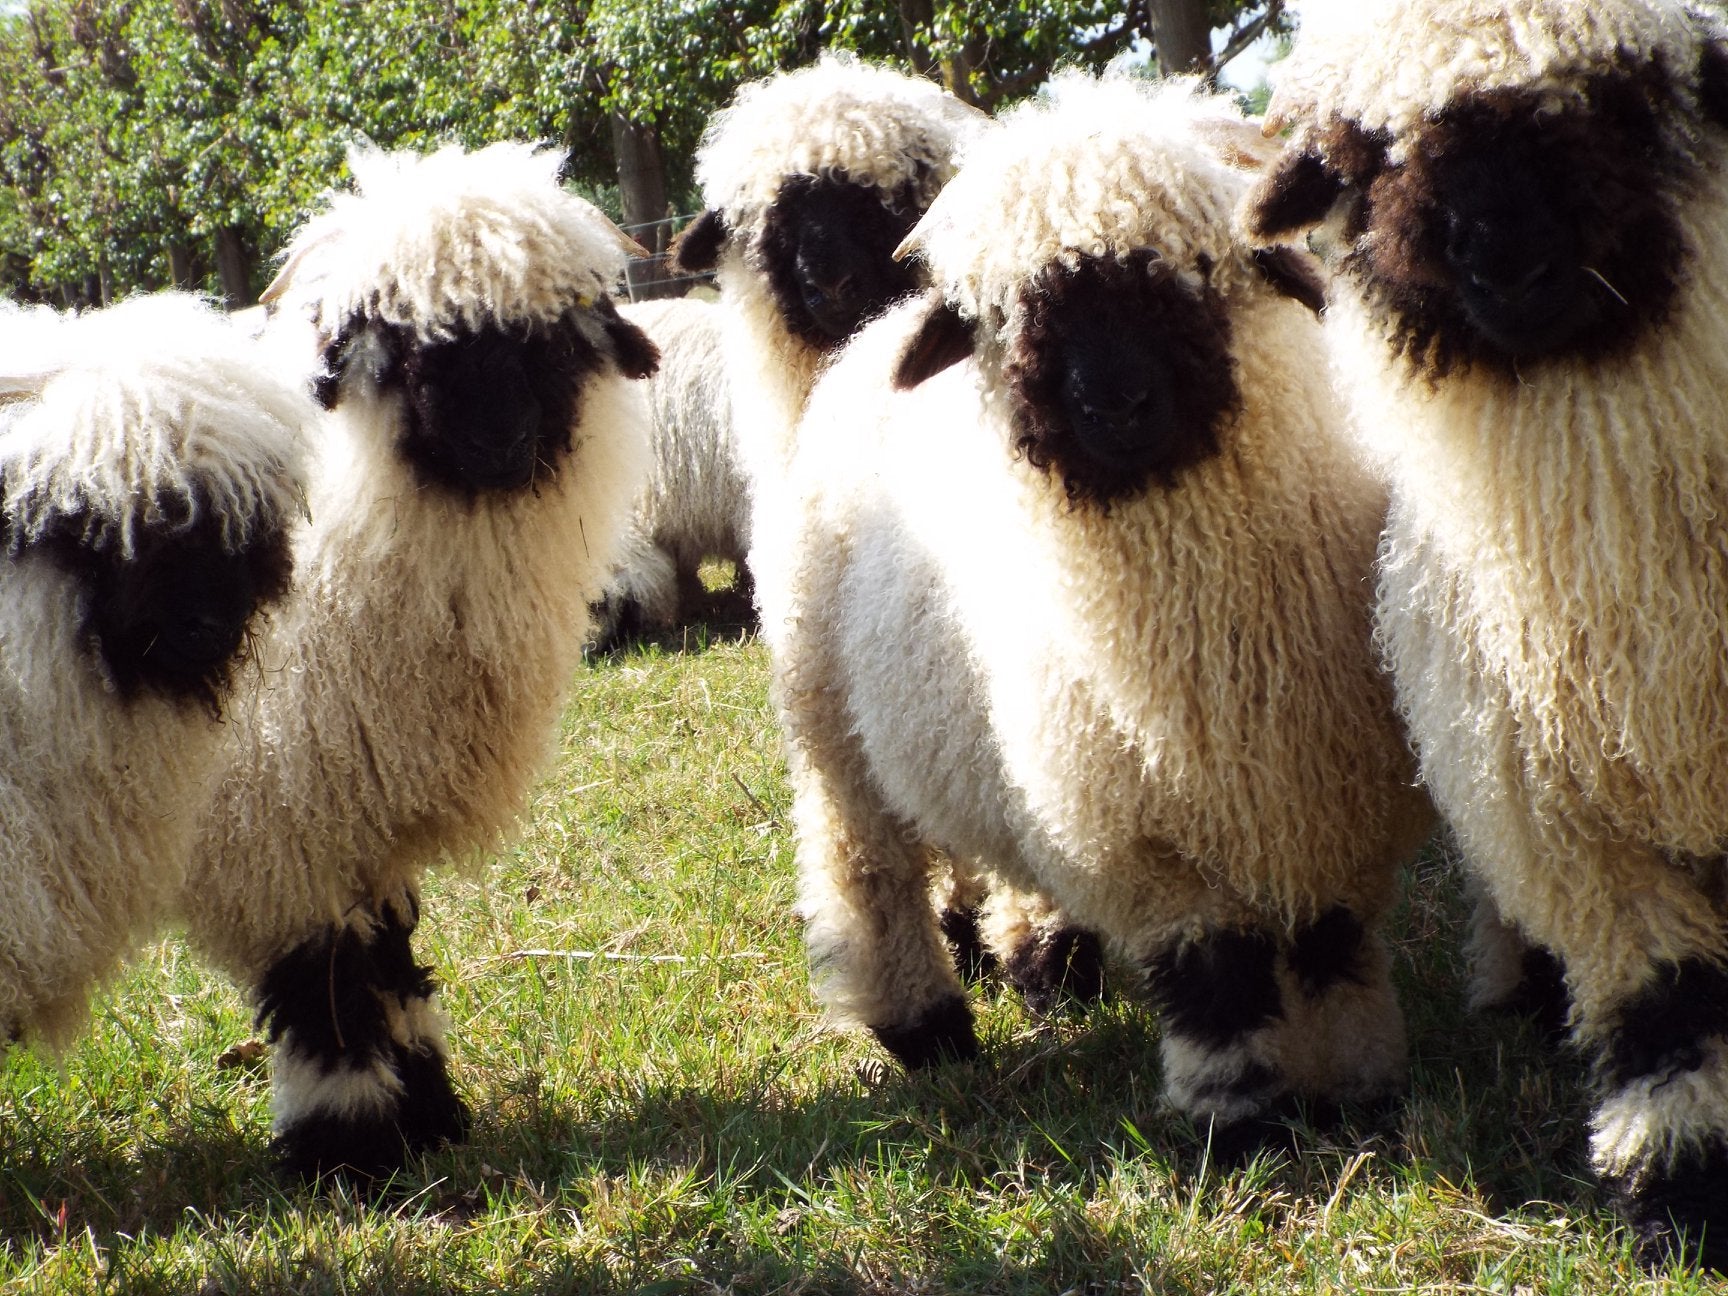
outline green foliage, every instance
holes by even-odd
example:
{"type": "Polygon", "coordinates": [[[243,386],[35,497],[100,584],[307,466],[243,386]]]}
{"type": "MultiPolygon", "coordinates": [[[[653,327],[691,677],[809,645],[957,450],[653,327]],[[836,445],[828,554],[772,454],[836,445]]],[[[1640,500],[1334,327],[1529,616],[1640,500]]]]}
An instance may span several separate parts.
{"type": "MultiPolygon", "coordinates": [[[[1031,92],[1060,63],[1098,66],[1147,28],[1144,9],[1103,0],[697,0],[117,0],[0,0],[0,291],[86,303],[172,282],[176,260],[193,281],[213,288],[218,236],[252,251],[252,289],[266,276],[259,261],[280,247],[324,191],[341,180],[345,148],[361,138],[385,147],[421,147],[452,138],[473,147],[500,138],[541,138],[565,151],[568,175],[591,188],[613,183],[611,114],[654,131],[673,194],[688,191],[691,158],[707,119],[744,81],[811,60],[822,48],[848,48],[943,80],[955,92],[989,109],[1031,92]]],[[[1245,10],[1237,0],[1197,0],[1227,15],[1245,10]]]]}

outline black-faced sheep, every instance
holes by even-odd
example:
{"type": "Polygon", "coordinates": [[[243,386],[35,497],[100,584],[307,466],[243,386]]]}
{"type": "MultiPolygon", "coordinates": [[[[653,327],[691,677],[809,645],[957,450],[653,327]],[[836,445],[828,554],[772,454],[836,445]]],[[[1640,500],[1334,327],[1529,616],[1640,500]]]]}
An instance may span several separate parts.
{"type": "Polygon", "coordinates": [[[1728,920],[1723,905],[1728,829],[1728,527],[1728,427],[1720,405],[1728,377],[1728,52],[1722,30],[1670,0],[1412,0],[1313,18],[1279,87],[1273,112],[1297,128],[1286,157],[1243,212],[1252,234],[1277,241],[1316,231],[1337,256],[1338,287],[1327,331],[1362,431],[1392,479],[1392,513],[1382,555],[1378,624],[1427,783],[1500,912],[1564,963],[1573,1036],[1595,1065],[1592,1161],[1654,1259],[1682,1233],[1718,1268],[1728,1262],[1728,920]]]}
{"type": "Polygon", "coordinates": [[[84,1020],[91,989],[168,915],[186,872],[197,816],[213,787],[229,695],[251,679],[242,669],[258,611],[286,593],[292,565],[289,538],[303,503],[304,432],[317,411],[303,389],[269,376],[261,356],[207,304],[189,295],[143,297],[80,318],[0,307],[0,709],[7,760],[0,778],[0,890],[9,911],[0,929],[0,1046],[24,1037],[63,1047],[84,1020]]]}
{"type": "MultiPolygon", "coordinates": [[[[739,453],[756,507],[775,508],[805,403],[821,367],[870,319],[926,282],[918,262],[895,258],[894,250],[951,175],[961,142],[991,125],[987,118],[932,83],[838,54],[809,67],[747,85],[708,127],[696,164],[708,211],[679,239],[678,256],[685,269],[718,269],[739,453]]],[[[1033,1006],[1045,1006],[1067,991],[1095,997],[1103,974],[1097,942],[1033,897],[1017,895],[964,862],[954,861],[935,887],[946,928],[967,961],[998,962],[1033,1006]]]]}
{"type": "Polygon", "coordinates": [[[1180,84],[1154,94],[1135,82],[1070,78],[977,143],[909,241],[929,265],[935,290],[867,327],[819,381],[798,434],[787,509],[757,511],[758,589],[792,773],[803,913],[816,990],[837,1017],[866,1026],[909,1067],[976,1052],[971,1016],[925,894],[932,847],[995,865],[1012,883],[1046,895],[1144,971],[1164,1014],[1165,1080],[1172,1100],[1229,1144],[1253,1143],[1270,1111],[1294,1094],[1326,1100],[1378,1097],[1402,1084],[1405,1041],[1378,923],[1427,818],[1371,647],[1367,583],[1384,495],[1336,432],[1337,410],[1318,355],[1317,283],[1294,255],[1255,259],[1231,239],[1230,212],[1249,180],[1229,163],[1249,129],[1233,107],[1180,84]]]}
{"type": "Polygon", "coordinates": [[[648,381],[653,466],[620,546],[622,558],[596,614],[595,641],[603,650],[640,631],[668,629],[690,613],[705,595],[698,571],[704,559],[721,559],[734,563],[741,597],[748,589],[747,553],[749,540],[750,493],[735,444],[723,332],[724,312],[710,300],[684,298],[628,304],[619,313],[647,333],[661,353],[660,368],[648,381]]]}
{"type": "Polygon", "coordinates": [[[277,1148],[290,1169],[388,1172],[408,1153],[462,1133],[467,1115],[450,1082],[431,976],[410,949],[425,869],[491,847],[510,825],[549,748],[612,552],[645,469],[646,412],[637,382],[655,367],[653,344],[618,314],[606,295],[626,262],[620,235],[594,208],[559,187],[555,154],[500,143],[473,153],[355,154],[356,193],[340,194],[297,234],[271,296],[281,329],[312,328],[325,361],[319,391],[328,409],[311,489],[312,527],[301,544],[300,587],[261,648],[270,681],[248,708],[235,708],[226,776],[206,816],[183,908],[195,943],[250,987],[274,1045],[277,1148]]]}
{"type": "Polygon", "coordinates": [[[684,269],[717,269],[739,431],[753,485],[769,473],[769,485],[785,469],[792,434],[819,368],[864,322],[921,284],[915,267],[891,255],[953,171],[953,156],[961,139],[986,119],[933,83],[837,54],[808,67],[748,84],[710,122],[696,160],[706,211],[678,240],[676,255],[684,269]]]}

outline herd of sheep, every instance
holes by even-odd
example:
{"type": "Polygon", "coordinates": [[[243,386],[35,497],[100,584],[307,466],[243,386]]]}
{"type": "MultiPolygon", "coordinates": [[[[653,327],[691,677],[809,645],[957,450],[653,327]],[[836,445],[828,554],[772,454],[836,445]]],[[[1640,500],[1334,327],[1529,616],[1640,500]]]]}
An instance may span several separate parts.
{"type": "Polygon", "coordinates": [[[839,56],[747,86],[710,124],[696,164],[706,210],[677,246],[682,265],[716,270],[719,300],[614,305],[630,243],[528,145],[352,156],[353,183],[294,236],[254,333],[187,295],[148,296],[76,317],[0,304],[0,718],[13,750],[0,791],[0,1030],[57,1047],[75,1036],[93,988],[148,935],[172,923],[247,988],[273,1047],[277,1151],[292,1170],[380,1175],[465,1130],[431,972],[412,951],[426,869],[498,845],[541,769],[586,643],[673,621],[708,555],[735,560],[758,608],[791,779],[802,919],[816,996],[910,1068],[978,1054],[963,973],[993,963],[1035,1003],[1098,992],[1105,952],[1159,1007],[1166,1098],[1237,1156],[1288,1132],[1286,1113],[1394,1098],[1407,1072],[1384,923],[1404,866],[1441,823],[1459,843],[1474,897],[1475,1002],[1538,998],[1545,965],[1564,969],[1562,1019],[1592,1069],[1591,1163],[1652,1264],[1679,1254],[1728,1268],[1728,423],[1728,29],[1676,0],[1402,0],[1308,8],[1264,123],[1193,82],[1061,74],[1037,100],[990,120],[926,82],[839,56]]]}

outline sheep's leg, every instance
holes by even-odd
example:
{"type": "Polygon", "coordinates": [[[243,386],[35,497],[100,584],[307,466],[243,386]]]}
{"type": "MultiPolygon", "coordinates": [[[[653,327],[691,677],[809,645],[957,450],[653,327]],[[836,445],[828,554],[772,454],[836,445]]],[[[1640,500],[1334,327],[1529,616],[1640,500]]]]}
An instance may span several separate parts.
{"type": "Polygon", "coordinates": [[[1469,1007],[1474,1011],[1511,1013],[1532,1020],[1544,1037],[1556,1043],[1563,1037],[1570,1008],[1560,962],[1550,951],[1529,941],[1516,926],[1505,919],[1482,884],[1473,879],[1469,892],[1473,903],[1466,953],[1470,969],[1469,1007]]]}
{"type": "Polygon", "coordinates": [[[1554,951],[1566,969],[1575,1042],[1590,1060],[1596,1092],[1592,1116],[1591,1165],[1638,1236],[1641,1257],[1658,1265],[1683,1248],[1717,1269],[1728,1269],[1728,927],[1703,882],[1722,862],[1689,864],[1651,850],[1584,832],[1571,820],[1544,824],[1550,852],[1534,857],[1525,876],[1515,867],[1524,857],[1502,853],[1482,875],[1502,913],[1535,941],[1554,951]]]}
{"type": "Polygon", "coordinates": [[[1605,1011],[1583,1014],[1577,1031],[1591,1052],[1598,1094],[1592,1118],[1592,1165],[1614,1195],[1616,1207],[1634,1228],[1644,1262],[1662,1265],[1678,1252],[1689,1258],[1701,1249],[1704,1264],[1728,1273],[1728,968],[1711,956],[1649,963],[1643,981],[1605,1011]]]}
{"type": "Polygon", "coordinates": [[[805,938],[817,994],[838,1018],[866,1025],[889,1052],[909,1069],[976,1057],[978,1050],[972,1016],[930,899],[931,851],[878,803],[860,769],[852,779],[834,779],[811,759],[811,750],[794,747],[792,755],[805,938]]]}
{"type": "Polygon", "coordinates": [[[1012,887],[998,879],[994,881],[982,906],[980,926],[985,946],[996,953],[1006,979],[1034,1014],[1047,1015],[1066,1005],[1086,1006],[1102,1000],[1104,992],[1104,960],[1102,943],[1097,934],[1072,924],[1061,910],[1044,897],[1012,887]]]}
{"type": "Polygon", "coordinates": [[[1285,1012],[1277,970],[1278,944],[1269,933],[1251,928],[1216,928],[1171,942],[1147,961],[1149,988],[1162,1013],[1163,1036],[1161,1047],[1166,1093],[1173,1105],[1209,1132],[1215,1156],[1232,1161],[1243,1158],[1272,1135],[1267,1116],[1289,1089],[1278,1059],[1277,1029],[1285,1012]]]}
{"type": "Polygon", "coordinates": [[[407,893],[372,912],[357,910],[344,925],[330,927],[300,944],[270,967],[258,989],[259,1015],[275,1047],[275,1151],[287,1170],[308,1177],[329,1171],[380,1177],[400,1168],[408,1155],[465,1136],[469,1114],[450,1081],[443,1039],[444,1026],[430,969],[415,962],[410,939],[419,915],[416,897],[407,893]]]}
{"type": "Polygon", "coordinates": [[[1374,1102],[1397,1092],[1404,1084],[1406,1060],[1402,1015],[1390,979],[1390,957],[1383,941],[1344,906],[1337,904],[1284,940],[1255,927],[1217,928],[1173,942],[1148,962],[1150,987],[1163,1012],[1162,1060],[1170,1101],[1209,1132],[1215,1157],[1235,1162],[1270,1144],[1288,1142],[1287,1118],[1298,1098],[1311,1104],[1311,1113],[1330,1118],[1344,1102],[1374,1102]]]}
{"type": "Polygon", "coordinates": [[[1279,976],[1285,1013],[1276,1031],[1281,1069],[1292,1091],[1308,1103],[1310,1118],[1323,1122],[1335,1116],[1343,1104],[1379,1104],[1399,1093],[1407,1083],[1407,1050],[1402,1012],[1391,977],[1392,957],[1382,935],[1344,904],[1335,904],[1295,931],[1281,952],[1279,976]]]}

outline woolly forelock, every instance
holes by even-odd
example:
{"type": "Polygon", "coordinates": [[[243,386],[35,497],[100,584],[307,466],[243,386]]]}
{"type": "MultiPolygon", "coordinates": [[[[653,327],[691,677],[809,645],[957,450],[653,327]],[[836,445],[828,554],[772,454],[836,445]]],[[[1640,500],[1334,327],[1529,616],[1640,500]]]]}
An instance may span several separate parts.
{"type": "Polygon", "coordinates": [[[255,537],[282,530],[304,506],[301,467],[315,408],[303,388],[264,362],[259,348],[205,301],[188,293],[141,296],[97,312],[62,319],[17,366],[36,372],[36,395],[0,406],[0,486],[11,545],[26,544],[60,521],[77,519],[92,542],[116,543],[129,555],[141,527],[185,523],[206,507],[218,515],[224,544],[237,551],[255,537]]]}
{"type": "Polygon", "coordinates": [[[426,155],[358,147],[348,155],[355,191],[333,193],[325,212],[307,221],[284,254],[284,285],[277,306],[311,319],[326,336],[333,336],[359,314],[411,330],[422,343],[449,339],[458,329],[552,321],[605,295],[623,272],[628,258],[615,227],[593,205],[559,186],[557,153],[526,143],[501,142],[470,153],[453,144],[426,155]]]}
{"type": "Polygon", "coordinates": [[[1367,129],[1402,135],[1468,92],[1515,88],[1545,92],[1556,110],[1582,102],[1586,81],[1622,60],[1661,61],[1684,82],[1696,60],[1699,18],[1674,0],[1397,0],[1367,5],[1358,0],[1327,0],[1304,6],[1301,34],[1290,57],[1274,71],[1275,89],[1268,112],[1268,130],[1302,119],[1323,122],[1342,117],[1367,129]]]}
{"type": "Polygon", "coordinates": [[[1050,100],[1029,103],[1005,115],[1000,129],[976,135],[963,152],[960,169],[902,246],[918,252],[930,268],[933,282],[965,317],[998,329],[1009,318],[1026,283],[1053,263],[1073,267],[1083,257],[1121,256],[1140,248],[1153,248],[1195,284],[1209,265],[1213,284],[1222,288],[1257,277],[1233,242],[1231,214],[1249,181],[1239,151],[1224,144],[1229,131],[1247,123],[1229,98],[1204,92],[1195,78],[1174,79],[1155,87],[1132,77],[1070,72],[1054,78],[1050,100]]]}
{"type": "Polygon", "coordinates": [[[965,137],[987,125],[989,119],[936,84],[842,54],[830,53],[808,67],[748,84],[710,121],[697,155],[696,172],[706,207],[721,211],[732,229],[751,229],[775,199],[786,177],[841,174],[891,195],[908,186],[915,205],[923,208],[953,174],[953,157],[965,137]]]}

